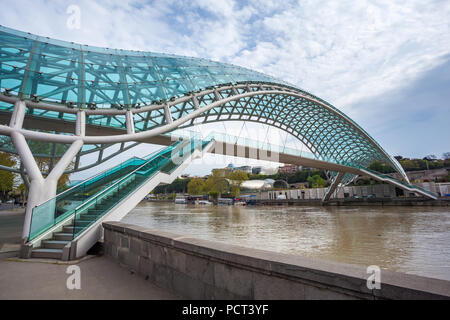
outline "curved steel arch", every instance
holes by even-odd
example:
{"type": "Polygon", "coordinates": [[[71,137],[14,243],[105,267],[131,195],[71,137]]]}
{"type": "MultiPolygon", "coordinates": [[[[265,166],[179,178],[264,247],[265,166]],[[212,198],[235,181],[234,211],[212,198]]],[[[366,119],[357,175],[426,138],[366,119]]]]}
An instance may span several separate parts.
{"type": "MultiPolygon", "coordinates": [[[[127,133],[110,136],[84,136],[51,134],[22,129],[17,130],[27,138],[48,141],[54,141],[62,143],[71,143],[80,139],[85,143],[107,143],[131,141],[143,141],[149,137],[167,132],[177,128],[193,125],[195,120],[199,119],[204,123],[217,121],[236,120],[233,116],[239,116],[238,120],[252,121],[266,124],[277,127],[294,135],[308,147],[319,159],[355,167],[367,167],[372,161],[377,160],[383,161],[395,167],[395,162],[373,139],[352,122],[345,118],[336,109],[331,108],[319,101],[306,96],[266,84],[246,84],[244,87],[263,86],[266,90],[245,92],[239,93],[243,86],[238,84],[233,87],[238,94],[214,101],[213,97],[219,92],[227,93],[229,86],[201,92],[196,96],[185,97],[175,100],[164,105],[154,105],[135,110],[126,111],[130,120],[135,114],[145,112],[146,108],[154,110],[166,109],[164,120],[145,131],[138,132],[128,129],[136,124],[126,123],[127,133]],[[342,139],[336,140],[336,135],[329,131],[321,136],[325,127],[338,122],[342,128],[341,132],[345,134],[342,139]],[[186,110],[186,105],[190,104],[188,99],[199,99],[199,105],[197,109],[186,110]],[[300,122],[291,117],[288,122],[284,120],[290,115],[286,112],[287,108],[296,115],[301,114],[300,122]],[[320,137],[321,144],[314,143],[320,137]],[[360,153],[364,157],[354,157],[360,153]],[[319,118],[321,125],[316,125],[319,118]],[[329,149],[331,144],[335,149],[329,149]]],[[[26,101],[26,105],[37,106],[43,109],[61,111],[64,107],[26,101]]],[[[0,125],[0,131],[9,134],[16,130],[10,127],[0,125]]],[[[97,115],[95,111],[77,111],[78,115],[85,113],[97,115]]],[[[18,100],[14,97],[8,97],[9,101],[18,100]]]]}
{"type": "Polygon", "coordinates": [[[192,126],[195,121],[208,122],[233,120],[252,121],[277,127],[296,136],[317,158],[309,162],[339,171],[323,200],[327,200],[340,182],[352,173],[362,173],[432,198],[437,196],[366,169],[372,161],[379,160],[391,165],[409,183],[405,173],[397,161],[388,154],[369,134],[343,113],[325,101],[288,83],[249,69],[203,59],[155,53],[93,47],[41,37],[0,26],[0,135],[10,136],[21,161],[20,175],[24,177],[24,167],[29,180],[29,189],[23,234],[24,239],[28,236],[33,207],[42,204],[56,195],[57,181],[73,160],[83,154],[83,146],[91,144],[101,152],[109,144],[132,142],[138,143],[182,127],[192,126]],[[52,154],[55,166],[44,176],[26,139],[55,144],[71,144],[60,157],[52,154]],[[37,123],[45,121],[67,127],[54,133],[39,131],[37,123]],[[102,129],[95,132],[86,130],[94,127],[102,129]]]}
{"type": "Polygon", "coordinates": [[[368,134],[353,121],[330,104],[307,92],[275,78],[237,66],[201,59],[145,52],[99,48],[50,39],[14,30],[0,26],[0,87],[3,92],[0,96],[0,113],[14,113],[11,104],[23,99],[27,105],[25,117],[32,116],[75,123],[77,127],[91,125],[119,129],[127,132],[118,135],[88,136],[84,134],[66,135],[39,132],[0,124],[0,133],[5,135],[22,134],[25,138],[58,143],[70,143],[81,141],[85,144],[106,144],[133,141],[144,141],[149,137],[193,124],[197,118],[204,123],[229,120],[236,116],[239,120],[252,121],[274,126],[295,136],[320,159],[356,167],[366,168],[372,161],[379,160],[391,165],[407,180],[406,175],[400,165],[368,134]]]}

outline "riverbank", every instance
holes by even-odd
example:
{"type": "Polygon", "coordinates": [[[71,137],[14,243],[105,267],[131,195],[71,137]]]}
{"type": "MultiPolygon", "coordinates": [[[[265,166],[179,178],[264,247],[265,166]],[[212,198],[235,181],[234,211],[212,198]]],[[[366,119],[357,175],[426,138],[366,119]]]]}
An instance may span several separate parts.
{"type": "MultiPolygon", "coordinates": [[[[427,206],[446,207],[450,206],[450,198],[442,198],[435,200],[425,198],[413,197],[407,197],[403,198],[354,198],[332,199],[324,203],[321,199],[291,199],[279,200],[259,199],[251,200],[257,205],[287,205],[310,206],[427,206]]],[[[157,199],[153,200],[143,200],[143,202],[160,203],[174,203],[173,199],[157,199]]]]}
{"type": "Polygon", "coordinates": [[[311,206],[425,206],[446,207],[450,206],[450,199],[442,199],[434,200],[423,198],[415,198],[374,198],[356,199],[352,198],[344,199],[332,199],[326,202],[322,202],[322,200],[316,199],[307,200],[299,199],[276,200],[260,199],[254,201],[259,205],[288,205],[311,206]]]}
{"type": "Polygon", "coordinates": [[[450,280],[448,267],[450,260],[450,212],[449,207],[431,206],[352,206],[290,205],[224,206],[178,205],[173,203],[164,203],[142,202],[125,217],[122,222],[181,235],[193,235],[197,238],[252,248],[315,258],[331,261],[363,265],[376,265],[394,271],[450,280]]]}
{"type": "Polygon", "coordinates": [[[135,272],[147,277],[155,284],[190,299],[336,299],[340,300],[359,299],[450,299],[450,281],[435,279],[378,269],[376,277],[380,282],[378,287],[367,287],[368,279],[374,271],[362,266],[326,261],[299,256],[266,251],[183,236],[119,222],[105,222],[105,254],[135,272]]]}

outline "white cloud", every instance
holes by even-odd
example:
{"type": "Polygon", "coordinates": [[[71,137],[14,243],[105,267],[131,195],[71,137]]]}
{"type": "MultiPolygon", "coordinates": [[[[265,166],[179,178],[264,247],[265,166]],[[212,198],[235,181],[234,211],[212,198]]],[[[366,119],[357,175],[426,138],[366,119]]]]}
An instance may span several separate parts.
{"type": "Polygon", "coordinates": [[[377,96],[409,84],[425,72],[440,64],[444,56],[450,53],[450,1],[399,0],[359,1],[299,1],[253,0],[246,2],[234,0],[219,1],[207,0],[163,0],[149,1],[141,0],[65,1],[51,2],[44,0],[3,0],[0,20],[2,25],[50,37],[92,45],[108,47],[173,53],[190,56],[198,56],[235,64],[261,71],[292,83],[323,98],[358,120],[365,113],[364,106],[358,103],[372,96],[377,96]],[[81,30],[69,30],[66,26],[67,15],[66,10],[71,3],[81,7],[81,30]]]}
{"type": "Polygon", "coordinates": [[[425,71],[439,64],[442,56],[450,52],[450,3],[443,1],[338,1],[308,1],[279,3],[271,0],[243,3],[234,0],[218,1],[208,0],[186,1],[154,1],[134,0],[116,1],[108,0],[95,2],[84,0],[77,2],[82,14],[81,30],[69,30],[64,26],[67,18],[66,9],[71,2],[58,2],[51,5],[45,0],[28,1],[16,0],[4,5],[0,16],[2,23],[8,26],[57,38],[94,45],[128,49],[157,51],[205,57],[249,67],[291,82],[327,100],[346,111],[359,112],[348,107],[363,98],[378,95],[409,82],[425,71]]]}
{"type": "Polygon", "coordinates": [[[272,35],[270,45],[262,43],[234,58],[233,62],[249,65],[254,68],[276,75],[320,96],[343,109],[363,98],[377,95],[410,82],[423,72],[432,68],[442,62],[441,58],[450,51],[450,26],[447,21],[450,14],[450,4],[441,2],[423,4],[412,2],[379,1],[374,3],[366,1],[332,2],[305,1],[298,5],[296,9],[284,11],[272,16],[264,18],[264,32],[272,35]],[[273,57],[271,63],[267,63],[267,57],[273,57]]]}

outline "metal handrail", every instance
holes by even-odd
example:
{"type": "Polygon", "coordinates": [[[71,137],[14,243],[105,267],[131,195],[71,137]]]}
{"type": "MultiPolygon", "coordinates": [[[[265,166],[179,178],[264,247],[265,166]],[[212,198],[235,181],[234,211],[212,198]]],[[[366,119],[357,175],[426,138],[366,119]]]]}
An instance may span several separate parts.
{"type": "Polygon", "coordinates": [[[53,197],[44,202],[40,204],[35,206],[36,207],[37,207],[45,203],[63,195],[73,189],[80,186],[80,185],[90,181],[95,178],[108,171],[113,169],[134,158],[144,160],[146,160],[141,158],[134,156],[133,157],[127,160],[126,160],[119,164],[111,168],[106,169],[103,171],[81,182],[75,185],[68,189],[67,189],[53,197]]]}
{"type": "Polygon", "coordinates": [[[437,195],[432,192],[425,189],[417,185],[412,184],[408,184],[391,176],[385,174],[379,173],[376,171],[370,169],[364,168],[360,168],[361,171],[375,175],[379,176],[382,179],[386,180],[390,180],[397,184],[402,185],[410,191],[415,192],[414,190],[418,190],[419,191],[427,194],[433,197],[437,197],[437,195]]]}
{"type": "MultiPolygon", "coordinates": [[[[166,158],[162,155],[158,155],[158,154],[153,157],[147,160],[147,161],[137,168],[108,187],[103,190],[99,193],[95,195],[95,199],[96,198],[100,196],[107,191],[127,178],[146,165],[151,161],[155,159],[156,157],[160,156],[164,158],[166,158]]],[[[74,209],[74,211],[78,211],[77,210],[85,205],[87,201],[85,202],[84,202],[74,209]]],[[[176,143],[172,145],[172,146],[179,143],[179,141],[176,142],[176,143]]]]}
{"type": "MultiPolygon", "coordinates": [[[[31,225],[35,217],[34,211],[39,207],[45,205],[51,201],[55,201],[62,196],[68,192],[98,177],[103,174],[104,174],[108,171],[118,167],[128,161],[132,159],[140,159],[145,162],[145,160],[135,156],[134,156],[129,159],[117,165],[112,168],[109,168],[85,180],[62,192],[42,203],[33,207],[32,211],[31,220],[31,225]]],[[[57,219],[64,219],[73,214],[76,209],[71,209],[57,217],[56,217],[54,212],[53,221],[53,226],[58,223],[57,219]]],[[[33,236],[33,240],[35,238],[47,230],[48,229],[41,230],[33,236]]],[[[31,227],[30,232],[28,237],[30,240],[31,232],[31,227]]]]}
{"type": "MultiPolygon", "coordinates": [[[[158,154],[153,157],[137,168],[122,178],[114,183],[114,184],[103,190],[93,198],[83,203],[76,208],[74,210],[75,221],[76,219],[77,211],[81,209],[85,206],[90,202],[100,197],[109,190],[115,186],[119,184],[129,178],[133,175],[143,167],[147,165],[151,162],[159,157],[161,157],[164,159],[170,159],[172,158],[159,154],[158,154]]],[[[73,232],[73,239],[75,239],[80,236],[83,232],[80,234],[76,235],[76,230],[74,227],[73,232]]],[[[171,151],[175,148],[177,144],[181,142],[185,142],[187,140],[180,140],[171,145],[172,146],[174,147],[171,151]]]]}

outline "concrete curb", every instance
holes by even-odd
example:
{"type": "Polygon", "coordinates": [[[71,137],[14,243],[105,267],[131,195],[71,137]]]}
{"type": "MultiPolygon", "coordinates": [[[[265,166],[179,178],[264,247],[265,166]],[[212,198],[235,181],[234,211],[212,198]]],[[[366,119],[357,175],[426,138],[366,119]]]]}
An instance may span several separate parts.
{"type": "Polygon", "coordinates": [[[14,258],[7,258],[3,259],[3,261],[14,262],[35,263],[53,264],[60,265],[71,265],[78,264],[82,262],[93,258],[100,257],[96,255],[87,255],[77,260],[65,261],[64,261],[53,259],[40,259],[32,258],[28,259],[14,258]]]}

